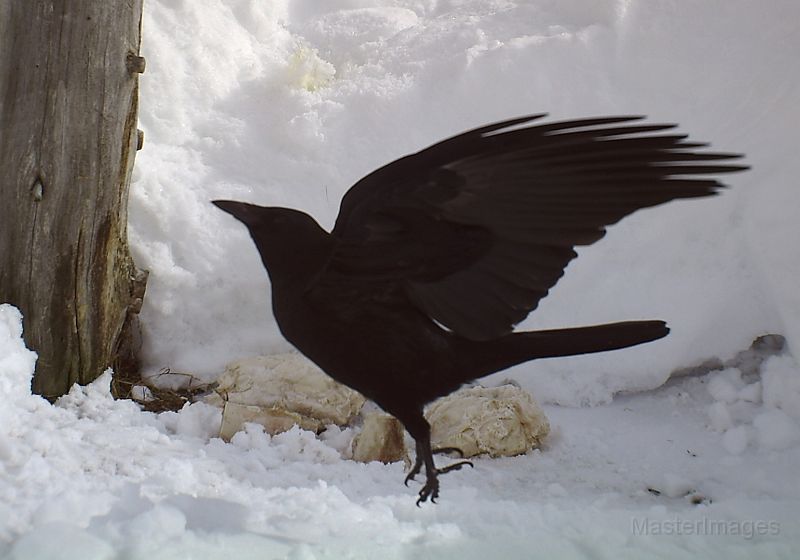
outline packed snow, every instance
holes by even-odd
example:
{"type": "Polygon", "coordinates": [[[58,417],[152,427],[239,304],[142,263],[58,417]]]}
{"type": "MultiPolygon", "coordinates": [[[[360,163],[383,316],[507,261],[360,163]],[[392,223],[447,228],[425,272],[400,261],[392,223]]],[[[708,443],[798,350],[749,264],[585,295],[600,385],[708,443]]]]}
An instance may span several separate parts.
{"type": "Polygon", "coordinates": [[[270,314],[268,280],[245,230],[207,202],[218,197],[303,209],[331,228],[341,196],[355,180],[384,163],[476,125],[525,114],[547,112],[555,119],[608,114],[644,114],[657,122],[675,122],[695,140],[711,141],[716,150],[745,153],[752,170],[725,178],[731,188],[718,197],[674,203],[628,217],[570,265],[564,278],[520,329],[549,328],[634,319],[665,319],[673,331],[661,341],[617,352],[529,363],[484,381],[492,385],[510,377],[542,401],[552,430],[543,448],[519,457],[475,460],[475,467],[444,475],[440,503],[414,507],[418,486],[403,487],[403,464],[358,463],[345,459],[354,429],[330,428],[319,436],[297,428],[272,437],[253,424],[226,443],[218,438],[221,410],[201,402],[157,415],[109,395],[110,372],[50,404],[29,391],[36,356],[21,341],[23,320],[13,306],[0,305],[0,558],[124,559],[197,558],[511,558],[795,558],[800,550],[800,316],[800,235],[797,142],[800,89],[800,6],[794,0],[675,2],[632,0],[282,0],[148,0],[145,5],[142,52],[149,64],[141,80],[140,126],[147,136],[144,150],[138,152],[130,201],[130,237],[137,264],[151,272],[142,315],[147,373],[167,368],[210,382],[234,359],[287,351],[270,314]]]}

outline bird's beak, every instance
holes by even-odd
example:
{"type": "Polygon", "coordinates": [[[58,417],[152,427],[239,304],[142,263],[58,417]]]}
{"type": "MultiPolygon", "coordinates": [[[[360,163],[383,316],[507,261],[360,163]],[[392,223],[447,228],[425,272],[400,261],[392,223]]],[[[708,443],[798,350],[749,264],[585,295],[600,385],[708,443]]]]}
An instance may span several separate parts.
{"type": "Polygon", "coordinates": [[[261,207],[254,205],[242,202],[226,200],[215,200],[211,203],[213,204],[222,210],[230,214],[246,225],[250,225],[255,222],[260,214],[261,207]]]}

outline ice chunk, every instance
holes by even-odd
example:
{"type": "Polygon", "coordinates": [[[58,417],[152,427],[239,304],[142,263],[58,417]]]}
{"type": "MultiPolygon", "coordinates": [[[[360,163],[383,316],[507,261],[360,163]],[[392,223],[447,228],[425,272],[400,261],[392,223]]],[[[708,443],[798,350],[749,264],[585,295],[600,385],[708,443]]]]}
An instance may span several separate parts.
{"type": "Polygon", "coordinates": [[[739,392],[744,386],[741,376],[741,372],[735,368],[729,368],[719,372],[710,379],[708,385],[708,392],[715,400],[727,403],[732,403],[739,399],[739,392]]]}
{"type": "Polygon", "coordinates": [[[763,402],[766,407],[777,408],[796,419],[800,420],[800,367],[791,355],[780,355],[769,358],[762,366],[763,402]]]}
{"type": "Polygon", "coordinates": [[[793,445],[800,441],[800,424],[780,409],[773,409],[761,413],[755,417],[753,424],[755,427],[757,440],[760,446],[767,449],[774,450],[784,449],[793,445]]]}
{"type": "Polygon", "coordinates": [[[762,383],[758,381],[747,385],[739,391],[738,398],[743,401],[750,402],[758,404],[762,402],[762,383]]]}
{"type": "Polygon", "coordinates": [[[716,401],[709,408],[709,419],[714,430],[721,432],[727,430],[733,426],[733,420],[726,404],[723,402],[716,401]]]}

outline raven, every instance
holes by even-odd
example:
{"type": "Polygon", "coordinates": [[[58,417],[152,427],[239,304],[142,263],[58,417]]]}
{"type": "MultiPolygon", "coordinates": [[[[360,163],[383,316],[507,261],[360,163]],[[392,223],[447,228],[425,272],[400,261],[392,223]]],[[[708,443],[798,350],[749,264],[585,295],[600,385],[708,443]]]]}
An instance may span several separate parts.
{"type": "Polygon", "coordinates": [[[401,421],[416,443],[416,458],[405,484],[425,468],[426,479],[416,504],[439,497],[439,475],[469,463],[464,460],[439,469],[434,464],[429,427],[422,413],[425,405],[458,389],[462,384],[532,359],[582,354],[628,347],[662,338],[670,332],[663,321],[634,321],[555,330],[512,332],[557,282],[575,255],[574,246],[593,244],[604,236],[605,228],[637,210],[677,199],[714,195],[723,185],[711,175],[748,169],[728,162],[741,155],[697,150],[707,144],[689,142],[686,135],[664,133],[676,125],[642,124],[639,116],[619,116],[530,124],[546,115],[540,114],[503,121],[462,133],[383,166],[362,178],[344,195],[334,229],[328,234],[311,216],[296,210],[222,200],[212,202],[247,226],[271,281],[273,314],[284,337],[331,377],[358,391],[401,421]]]}

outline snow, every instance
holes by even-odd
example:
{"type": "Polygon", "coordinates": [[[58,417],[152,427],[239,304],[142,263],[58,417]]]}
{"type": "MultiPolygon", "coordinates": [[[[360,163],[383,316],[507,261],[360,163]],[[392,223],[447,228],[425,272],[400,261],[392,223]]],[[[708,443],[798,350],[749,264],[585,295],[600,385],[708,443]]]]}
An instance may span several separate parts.
{"type": "Polygon", "coordinates": [[[776,356],[771,358],[764,364],[763,381],[763,396],[764,402],[776,408],[780,408],[800,422],[800,378],[797,374],[797,363],[789,356],[776,356]]]}
{"type": "Polygon", "coordinates": [[[800,442],[800,373],[793,357],[786,355],[774,355],[766,358],[761,364],[758,379],[754,379],[751,372],[745,379],[742,369],[748,365],[744,359],[739,363],[739,367],[729,367],[708,374],[707,392],[714,402],[708,407],[708,415],[711,428],[723,434],[723,445],[731,455],[741,455],[751,442],[755,442],[763,449],[786,449],[800,442]]]}
{"type": "Polygon", "coordinates": [[[563,278],[521,328],[550,328],[634,319],[665,319],[673,330],[665,340],[623,352],[534,362],[517,367],[510,375],[544,401],[573,405],[605,403],[618,391],[658,388],[673,371],[716,358],[726,359],[764,333],[782,333],[793,348],[800,347],[800,296],[792,279],[800,277],[800,246],[786,241],[800,237],[798,176],[800,164],[793,153],[800,116],[795,100],[800,96],[800,79],[794,54],[800,41],[796,2],[777,0],[761,7],[744,0],[721,0],[680,4],[618,0],[549,2],[396,0],[257,2],[251,0],[180,3],[155,0],[145,8],[143,51],[149,67],[142,79],[140,126],[146,131],[147,145],[138,155],[130,206],[130,234],[137,264],[152,271],[143,311],[148,372],[169,368],[211,381],[232,360],[287,350],[270,314],[268,280],[245,230],[207,202],[216,197],[303,209],[330,228],[346,188],[374,168],[467,128],[513,116],[546,111],[555,119],[605,114],[646,114],[654,121],[677,122],[693,139],[713,142],[714,149],[745,153],[753,170],[724,178],[732,188],[714,199],[683,201],[638,213],[611,228],[605,240],[582,250],[563,278]]]}
{"type": "Polygon", "coordinates": [[[0,308],[1,379],[16,379],[0,390],[0,558],[23,560],[46,558],[114,559],[218,558],[222,553],[242,558],[484,558],[491,554],[503,558],[641,558],[643,554],[664,558],[794,558],[800,547],[797,425],[783,409],[761,402],[752,411],[755,418],[736,427],[756,432],[751,446],[737,450],[705,422],[707,408],[719,403],[707,389],[716,378],[731,376],[724,370],[674,380],[656,391],[616,397],[611,404],[592,408],[544,407],[554,430],[543,448],[518,457],[497,459],[474,458],[475,468],[446,474],[440,504],[414,507],[416,489],[402,486],[403,464],[358,463],[342,458],[353,430],[332,428],[319,437],[297,428],[272,437],[252,423],[226,443],[214,436],[221,420],[219,409],[203,403],[188,404],[181,412],[144,413],[133,402],[110,397],[110,371],[87,387],[75,387],[53,405],[27,391],[33,369],[32,353],[23,346],[19,311],[4,304],[0,308]]]}
{"type": "Polygon", "coordinates": [[[269,283],[246,232],[207,202],[219,197],[304,209],[330,228],[343,193],[358,178],[384,163],[475,125],[545,110],[555,119],[605,114],[646,114],[654,121],[675,122],[694,139],[711,141],[715,150],[744,152],[753,170],[726,178],[732,188],[717,198],[674,203],[628,217],[571,264],[564,278],[521,328],[551,328],[630,319],[665,319],[673,332],[661,341],[618,352],[530,363],[487,380],[491,384],[511,377],[541,400],[553,430],[543,449],[516,458],[475,459],[475,467],[443,476],[440,504],[414,507],[417,486],[403,487],[403,464],[362,464],[343,459],[354,430],[331,428],[319,438],[297,428],[273,437],[251,424],[227,443],[215,437],[221,418],[219,409],[200,403],[157,416],[109,395],[110,372],[51,404],[29,392],[35,354],[23,346],[21,317],[14,307],[0,306],[0,558],[276,558],[708,558],[794,558],[800,550],[800,367],[797,362],[800,345],[800,224],[796,130],[800,129],[799,5],[791,0],[676,2],[629,0],[331,0],[323,3],[310,0],[150,0],[145,4],[140,126],[146,133],[145,149],[138,152],[130,203],[130,238],[137,263],[151,272],[142,315],[149,373],[166,368],[212,381],[232,360],[287,350],[269,313],[269,283]],[[737,354],[768,332],[785,336],[789,351],[737,354]]]}

